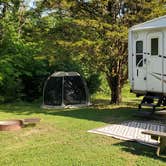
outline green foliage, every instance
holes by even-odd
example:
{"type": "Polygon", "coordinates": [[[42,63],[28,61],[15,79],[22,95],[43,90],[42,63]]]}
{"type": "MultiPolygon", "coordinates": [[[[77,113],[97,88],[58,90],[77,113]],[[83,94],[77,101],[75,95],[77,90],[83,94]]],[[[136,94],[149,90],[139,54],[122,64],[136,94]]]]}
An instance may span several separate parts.
{"type": "Polygon", "coordinates": [[[0,89],[1,93],[0,94],[0,98],[1,102],[15,100],[22,97],[29,96],[29,91],[32,91],[31,98],[32,96],[36,97],[36,94],[41,95],[41,86],[40,79],[38,80],[38,84],[34,87],[31,80],[33,80],[37,77],[43,77],[47,75],[48,68],[46,59],[38,57],[41,51],[42,43],[41,41],[35,42],[31,37],[31,41],[27,40],[26,36],[24,36],[23,32],[25,33],[24,27],[29,26],[26,24],[21,22],[22,16],[21,12],[26,12],[26,9],[21,9],[21,5],[22,5],[21,1],[7,1],[1,6],[5,9],[2,17],[1,26],[2,34],[0,42],[0,89]],[[9,8],[5,8],[6,5],[9,8]],[[28,89],[27,87],[28,84],[28,89]]]}
{"type": "MultiPolygon", "coordinates": [[[[3,49],[0,54],[1,54],[0,65],[0,72],[1,76],[0,83],[1,95],[3,95],[5,100],[9,101],[18,98],[23,96],[21,95],[26,95],[24,89],[26,89],[26,84],[31,84],[31,82],[26,82],[28,78],[34,78],[38,76],[45,76],[47,73],[47,67],[44,61],[42,60],[37,60],[35,59],[33,49],[36,53],[35,45],[32,43],[28,43],[24,44],[23,41],[18,41],[17,39],[17,43],[5,41],[5,45],[7,49],[3,49]]],[[[32,90],[34,87],[29,86],[29,87],[26,91],[32,90]]]]}
{"type": "Polygon", "coordinates": [[[87,84],[89,91],[91,95],[95,93],[99,88],[101,84],[101,82],[100,75],[98,74],[92,74],[89,76],[90,77],[86,79],[87,84]]]}

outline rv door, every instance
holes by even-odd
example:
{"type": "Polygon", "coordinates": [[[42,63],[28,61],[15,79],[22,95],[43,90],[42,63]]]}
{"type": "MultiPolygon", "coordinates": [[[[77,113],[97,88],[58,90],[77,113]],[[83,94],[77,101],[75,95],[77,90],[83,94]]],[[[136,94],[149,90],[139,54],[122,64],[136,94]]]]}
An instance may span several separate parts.
{"type": "Polygon", "coordinates": [[[147,50],[146,54],[147,60],[147,91],[151,92],[155,92],[162,93],[163,91],[163,82],[162,84],[163,76],[163,46],[162,44],[163,36],[162,32],[157,32],[153,33],[149,33],[147,36],[147,50]]]}
{"type": "Polygon", "coordinates": [[[143,59],[144,59],[144,53],[143,55],[145,44],[144,45],[144,40],[143,35],[142,37],[135,40],[134,45],[134,50],[135,56],[133,58],[135,57],[134,62],[133,60],[134,64],[133,68],[134,72],[134,90],[136,90],[138,92],[144,92],[146,89],[146,81],[144,79],[146,75],[146,67],[145,67],[143,59]]]}

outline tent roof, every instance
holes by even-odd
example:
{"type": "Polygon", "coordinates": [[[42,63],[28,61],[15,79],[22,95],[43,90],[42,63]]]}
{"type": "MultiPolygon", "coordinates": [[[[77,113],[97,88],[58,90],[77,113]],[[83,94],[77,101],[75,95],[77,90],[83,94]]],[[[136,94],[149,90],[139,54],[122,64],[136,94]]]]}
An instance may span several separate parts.
{"type": "Polygon", "coordinates": [[[166,15],[163,16],[158,18],[156,18],[151,20],[140,24],[134,26],[130,28],[130,31],[134,31],[147,29],[162,28],[166,27],[166,15]]]}
{"type": "Polygon", "coordinates": [[[56,72],[51,75],[51,77],[58,77],[71,76],[80,76],[80,74],[76,72],[67,72],[59,71],[61,72],[56,72]]]}

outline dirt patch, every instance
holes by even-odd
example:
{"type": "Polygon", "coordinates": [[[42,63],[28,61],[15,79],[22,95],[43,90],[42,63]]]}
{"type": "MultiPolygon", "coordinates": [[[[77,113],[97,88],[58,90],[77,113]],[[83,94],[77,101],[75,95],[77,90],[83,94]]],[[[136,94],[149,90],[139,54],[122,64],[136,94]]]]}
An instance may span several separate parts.
{"type": "Polygon", "coordinates": [[[20,135],[23,137],[32,136],[30,135],[47,134],[49,131],[49,133],[53,131],[55,132],[56,129],[55,126],[50,125],[52,124],[46,124],[44,123],[40,124],[42,123],[39,124],[35,126],[30,126],[23,129],[23,133],[20,135]]]}

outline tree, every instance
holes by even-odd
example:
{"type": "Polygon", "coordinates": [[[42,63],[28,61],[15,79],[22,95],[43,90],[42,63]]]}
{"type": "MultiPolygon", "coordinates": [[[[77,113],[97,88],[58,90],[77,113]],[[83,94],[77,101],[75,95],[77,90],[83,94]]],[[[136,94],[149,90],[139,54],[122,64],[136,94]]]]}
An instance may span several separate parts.
{"type": "Polygon", "coordinates": [[[1,26],[0,47],[0,90],[1,92],[0,97],[0,101],[11,101],[18,98],[26,97],[31,96],[35,97],[39,95],[42,91],[39,87],[41,86],[41,79],[39,79],[42,75],[42,80],[47,73],[48,67],[47,69],[47,64],[46,60],[38,56],[41,51],[42,44],[41,40],[37,39],[38,36],[36,32],[38,28],[35,28],[36,23],[35,16],[28,10],[23,1],[19,0],[13,1],[9,0],[7,1],[0,2],[1,7],[0,11],[1,15],[0,14],[1,19],[0,26],[1,26]],[[38,78],[36,86],[30,86],[35,78],[38,78]],[[29,31],[31,33],[29,36],[29,31]],[[29,88],[27,89],[28,84],[29,88]],[[33,92],[33,94],[29,94],[33,92]],[[35,39],[34,35],[35,33],[35,39]]]}

